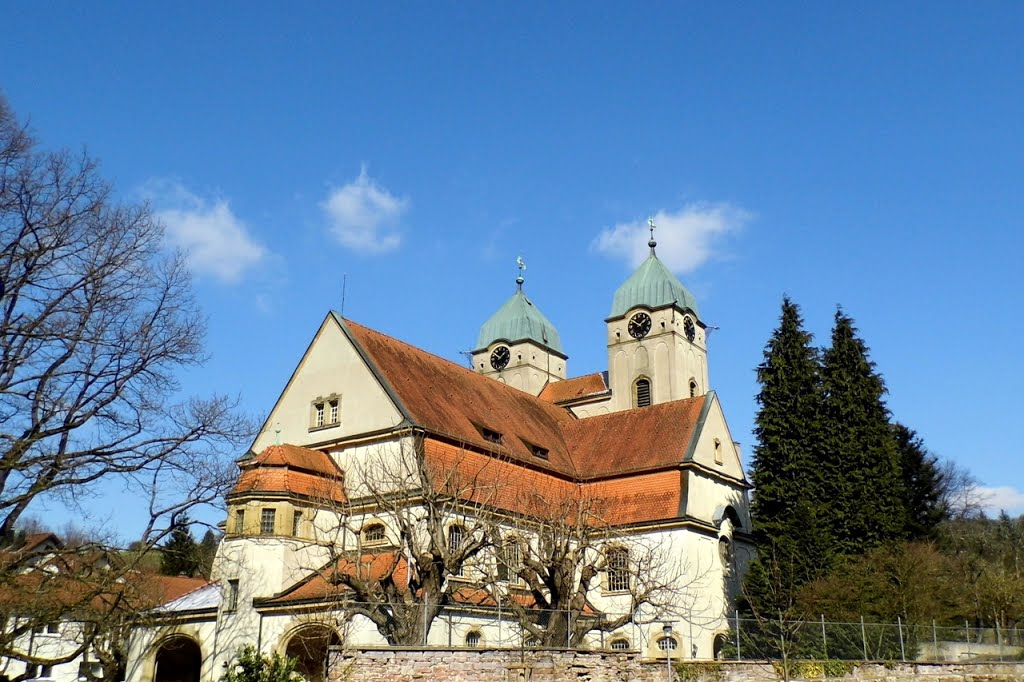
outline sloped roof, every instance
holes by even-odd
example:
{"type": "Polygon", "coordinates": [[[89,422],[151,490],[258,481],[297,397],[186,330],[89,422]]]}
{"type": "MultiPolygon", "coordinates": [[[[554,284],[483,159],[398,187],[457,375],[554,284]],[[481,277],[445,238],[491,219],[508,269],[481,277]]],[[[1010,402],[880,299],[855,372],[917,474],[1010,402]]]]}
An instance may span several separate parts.
{"type": "Polygon", "coordinates": [[[534,458],[528,443],[548,450],[549,458],[544,467],[570,476],[576,473],[559,425],[576,420],[568,411],[393,338],[345,319],[343,324],[364,352],[376,373],[389,384],[392,394],[411,421],[424,428],[490,450],[499,450],[516,460],[532,463],[534,458]],[[484,439],[480,426],[502,434],[500,447],[484,439]]]}
{"type": "Polygon", "coordinates": [[[240,466],[244,468],[254,466],[279,466],[311,473],[329,476],[337,476],[342,475],[340,469],[331,457],[324,452],[301,447],[289,444],[278,444],[269,446],[256,456],[241,462],[240,466]]]}
{"type": "Polygon", "coordinates": [[[204,584],[155,608],[154,611],[160,613],[175,613],[204,610],[216,610],[220,606],[222,599],[222,593],[220,585],[203,581],[204,584]]]}
{"type": "Polygon", "coordinates": [[[284,467],[256,467],[243,469],[230,495],[257,492],[287,493],[309,498],[327,500],[340,503],[347,501],[344,491],[343,483],[340,477],[334,478],[290,470],[284,467]]]}
{"type": "Polygon", "coordinates": [[[547,402],[558,404],[569,402],[608,392],[609,388],[603,372],[593,373],[560,381],[551,382],[546,385],[538,397],[547,402]]]}

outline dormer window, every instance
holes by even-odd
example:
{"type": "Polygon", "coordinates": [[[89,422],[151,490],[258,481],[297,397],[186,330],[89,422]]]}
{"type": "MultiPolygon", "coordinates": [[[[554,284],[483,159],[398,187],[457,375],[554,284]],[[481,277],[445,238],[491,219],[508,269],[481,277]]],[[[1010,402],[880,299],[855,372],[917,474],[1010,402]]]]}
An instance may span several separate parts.
{"type": "Polygon", "coordinates": [[[547,460],[549,459],[549,451],[546,449],[539,446],[532,446],[531,448],[532,454],[536,457],[540,459],[547,460]]]}
{"type": "Polygon", "coordinates": [[[363,529],[363,543],[367,545],[372,545],[384,543],[386,539],[386,531],[384,525],[379,523],[374,523],[367,526],[363,529]]]}
{"type": "Polygon", "coordinates": [[[481,426],[480,431],[482,436],[486,441],[497,444],[502,444],[502,433],[481,426]]]}

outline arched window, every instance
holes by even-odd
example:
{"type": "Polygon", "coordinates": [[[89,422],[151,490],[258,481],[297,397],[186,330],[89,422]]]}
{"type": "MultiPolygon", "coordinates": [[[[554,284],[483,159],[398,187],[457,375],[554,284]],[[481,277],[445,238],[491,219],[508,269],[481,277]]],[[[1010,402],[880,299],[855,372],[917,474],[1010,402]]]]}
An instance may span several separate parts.
{"type": "Polygon", "coordinates": [[[377,523],[373,523],[363,528],[363,543],[369,545],[384,543],[386,539],[386,530],[383,524],[377,523]]]}
{"type": "Polygon", "coordinates": [[[467,647],[474,648],[480,646],[482,639],[481,632],[473,630],[468,633],[465,638],[465,643],[467,647]]]}
{"type": "Polygon", "coordinates": [[[671,637],[662,637],[657,640],[657,646],[660,651],[674,651],[677,649],[678,645],[677,641],[671,637]]]}
{"type": "Polygon", "coordinates": [[[629,640],[621,638],[611,640],[610,647],[613,650],[628,650],[630,646],[629,640]]]}
{"type": "Polygon", "coordinates": [[[628,591],[631,586],[629,567],[629,552],[626,548],[616,547],[608,550],[606,555],[607,569],[607,589],[610,591],[628,591]]]}
{"type": "Polygon", "coordinates": [[[650,378],[640,377],[634,384],[634,406],[640,408],[652,405],[652,390],[650,378]]]}
{"type": "Polygon", "coordinates": [[[698,385],[695,379],[691,378],[689,382],[689,390],[691,398],[697,397],[698,393],[698,385]]]}

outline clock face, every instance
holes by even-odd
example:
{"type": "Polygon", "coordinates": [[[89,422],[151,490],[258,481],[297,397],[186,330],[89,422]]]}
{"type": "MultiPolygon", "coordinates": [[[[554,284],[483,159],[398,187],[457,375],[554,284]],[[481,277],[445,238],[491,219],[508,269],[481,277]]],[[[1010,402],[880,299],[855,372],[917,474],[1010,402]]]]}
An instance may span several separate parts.
{"type": "Polygon", "coordinates": [[[496,370],[500,370],[504,368],[508,365],[510,358],[510,351],[508,347],[504,346],[498,346],[492,353],[490,357],[490,365],[496,370]]]}
{"type": "Polygon", "coordinates": [[[652,322],[650,317],[646,313],[640,312],[634,315],[630,320],[628,324],[628,331],[631,336],[637,339],[643,338],[650,331],[652,322]]]}
{"type": "Polygon", "coordinates": [[[684,333],[687,339],[691,342],[693,342],[695,338],[695,326],[691,318],[687,317],[684,320],[684,333]]]}

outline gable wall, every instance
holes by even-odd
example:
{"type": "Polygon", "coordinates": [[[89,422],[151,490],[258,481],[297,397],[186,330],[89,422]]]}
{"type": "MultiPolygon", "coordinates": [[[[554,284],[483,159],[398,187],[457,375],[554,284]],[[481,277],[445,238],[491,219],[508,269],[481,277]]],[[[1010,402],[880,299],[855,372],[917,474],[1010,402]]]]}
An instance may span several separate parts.
{"type": "Polygon", "coordinates": [[[276,442],[287,443],[303,446],[389,428],[402,423],[403,417],[336,322],[329,317],[322,326],[271,413],[264,430],[256,439],[252,449],[257,452],[276,442]],[[319,397],[325,398],[332,394],[340,394],[340,424],[318,429],[312,428],[313,400],[319,397]]]}

